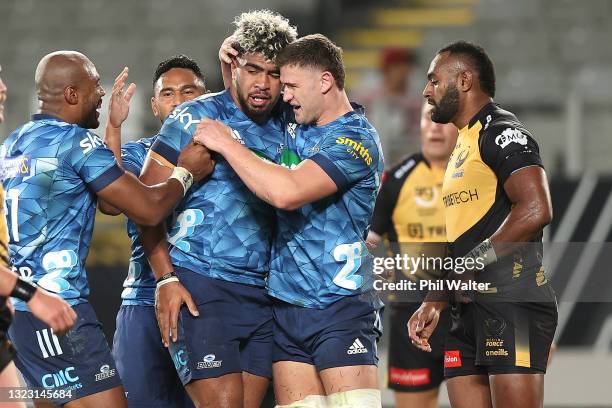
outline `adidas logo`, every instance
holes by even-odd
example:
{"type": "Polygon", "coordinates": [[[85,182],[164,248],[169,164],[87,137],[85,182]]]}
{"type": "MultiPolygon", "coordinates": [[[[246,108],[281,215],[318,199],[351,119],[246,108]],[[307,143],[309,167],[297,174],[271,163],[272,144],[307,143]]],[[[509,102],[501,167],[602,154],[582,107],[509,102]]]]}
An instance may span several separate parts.
{"type": "Polygon", "coordinates": [[[355,354],[359,354],[366,353],[368,352],[367,348],[365,348],[361,341],[357,338],[356,338],[353,343],[349,348],[346,353],[350,355],[355,354]]]}

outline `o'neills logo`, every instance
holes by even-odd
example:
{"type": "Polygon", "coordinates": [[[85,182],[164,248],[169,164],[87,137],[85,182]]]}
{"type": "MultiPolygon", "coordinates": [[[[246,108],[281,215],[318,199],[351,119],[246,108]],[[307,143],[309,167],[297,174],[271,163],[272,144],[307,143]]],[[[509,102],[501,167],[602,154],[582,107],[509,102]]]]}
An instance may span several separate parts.
{"type": "Polygon", "coordinates": [[[448,207],[477,200],[479,199],[477,189],[472,190],[465,190],[451,193],[443,197],[443,200],[445,207],[448,207]]]}
{"type": "Polygon", "coordinates": [[[362,144],[355,141],[347,137],[340,137],[336,139],[336,144],[342,144],[346,145],[350,148],[349,152],[355,157],[361,157],[367,165],[371,165],[373,160],[370,154],[368,149],[363,146],[362,144]]]}
{"type": "Polygon", "coordinates": [[[445,351],[444,358],[444,367],[447,368],[461,367],[462,365],[460,354],[460,350],[448,350],[450,351],[445,351]]]}

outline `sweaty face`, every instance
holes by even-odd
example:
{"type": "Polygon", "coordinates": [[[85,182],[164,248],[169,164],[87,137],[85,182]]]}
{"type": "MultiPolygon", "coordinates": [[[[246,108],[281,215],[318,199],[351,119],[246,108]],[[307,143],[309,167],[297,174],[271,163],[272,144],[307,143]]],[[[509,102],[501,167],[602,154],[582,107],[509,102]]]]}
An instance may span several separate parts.
{"type": "Polygon", "coordinates": [[[423,108],[420,122],[421,128],[421,144],[423,153],[429,160],[444,161],[448,160],[455,146],[458,135],[458,131],[456,127],[450,123],[446,124],[442,124],[433,122],[431,117],[434,106],[427,104],[423,108]]]}
{"type": "Polygon", "coordinates": [[[283,100],[292,106],[295,116],[297,124],[316,124],[321,114],[322,99],[321,86],[321,72],[313,68],[293,65],[286,65],[281,68],[281,81],[283,85],[283,100]]]}
{"type": "Polygon", "coordinates": [[[266,60],[262,53],[250,53],[237,58],[238,66],[232,66],[232,92],[237,97],[241,110],[248,116],[256,121],[267,119],[278,100],[280,93],[280,75],[278,67],[271,62],[266,60]]]}
{"type": "Polygon", "coordinates": [[[453,68],[447,56],[443,54],[438,54],[431,63],[428,75],[428,82],[422,94],[433,107],[431,114],[431,118],[434,122],[443,124],[452,122],[459,110],[459,91],[457,88],[457,74],[453,68]]]}
{"type": "Polygon", "coordinates": [[[89,60],[85,67],[85,72],[84,77],[79,88],[79,99],[81,106],[82,119],[79,124],[81,127],[89,129],[96,129],[99,125],[100,109],[102,105],[102,99],[105,94],[104,90],[100,85],[100,77],[94,65],[89,60]]]}
{"type": "MultiPolygon", "coordinates": [[[[7,97],[7,88],[2,80],[2,78],[0,78],[0,122],[1,124],[4,120],[4,102],[6,101],[7,97]]],[[[0,73],[1,71],[1,66],[0,68],[0,73]]]]}
{"type": "Polygon", "coordinates": [[[172,68],[160,76],[154,86],[154,95],[151,100],[151,104],[154,115],[163,123],[165,119],[176,107],[182,103],[193,99],[205,93],[205,87],[203,81],[195,75],[191,69],[183,68],[172,68]]]}

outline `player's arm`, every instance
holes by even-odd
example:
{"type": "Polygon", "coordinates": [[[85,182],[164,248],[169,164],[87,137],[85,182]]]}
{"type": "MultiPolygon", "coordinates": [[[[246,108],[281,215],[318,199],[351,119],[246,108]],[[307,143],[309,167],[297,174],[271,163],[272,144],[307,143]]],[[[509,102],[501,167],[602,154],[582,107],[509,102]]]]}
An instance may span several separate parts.
{"type": "Polygon", "coordinates": [[[137,224],[153,226],[163,221],[173,208],[184,195],[194,180],[199,181],[212,172],[214,164],[207,149],[193,144],[188,144],[181,153],[178,160],[178,164],[170,178],[154,186],[148,186],[142,183],[132,174],[125,172],[109,184],[97,191],[98,197],[104,200],[114,207],[119,209],[137,224]]]}
{"type": "Polygon", "coordinates": [[[291,170],[264,160],[255,155],[240,143],[233,139],[230,128],[220,122],[204,118],[199,124],[194,135],[194,140],[223,155],[248,188],[260,198],[277,208],[287,210],[293,210],[301,207],[306,204],[328,196],[338,191],[338,187],[332,178],[322,169],[320,165],[311,160],[306,160],[291,170]]]}
{"type": "Polygon", "coordinates": [[[69,304],[58,296],[50,293],[17,276],[7,268],[0,265],[0,295],[6,297],[10,296],[25,301],[34,315],[52,328],[55,333],[62,334],[69,330],[74,324],[77,318],[76,314],[69,304]]]}
{"type": "MultiPolygon", "coordinates": [[[[125,90],[125,83],[128,77],[129,70],[126,66],[121,73],[116,78],[113,86],[109,103],[109,116],[105,131],[104,142],[108,149],[112,151],[119,165],[123,167],[121,151],[121,127],[123,122],[127,119],[129,112],[129,104],[137,86],[133,83],[125,90]]],[[[98,208],[102,213],[115,216],[121,213],[119,209],[111,205],[103,199],[98,199],[98,208]]]]}
{"type": "Polygon", "coordinates": [[[480,149],[483,160],[495,173],[512,205],[509,214],[497,231],[467,254],[467,257],[484,259],[485,265],[495,262],[499,257],[513,253],[524,243],[533,240],[552,219],[552,207],[546,174],[543,168],[537,143],[530,135],[515,128],[506,128],[497,126],[489,129],[480,139],[480,149]]]}
{"type": "MultiPolygon", "coordinates": [[[[192,314],[198,316],[199,312],[189,292],[180,282],[174,273],[174,269],[169,255],[166,228],[163,222],[153,226],[138,225],[139,233],[144,250],[157,282],[157,286],[155,302],[158,324],[164,345],[168,347],[171,337],[176,343],[178,334],[178,316],[181,307],[184,302],[192,314]]],[[[151,185],[167,178],[172,172],[172,164],[165,162],[162,158],[152,159],[150,154],[145,163],[140,179],[144,184],[151,185]]]]}
{"type": "Polygon", "coordinates": [[[391,229],[392,223],[392,215],[395,202],[391,189],[392,180],[389,178],[393,177],[386,172],[382,176],[383,181],[381,188],[377,196],[371,224],[366,241],[367,244],[374,247],[378,246],[382,241],[384,235],[391,229]]]}

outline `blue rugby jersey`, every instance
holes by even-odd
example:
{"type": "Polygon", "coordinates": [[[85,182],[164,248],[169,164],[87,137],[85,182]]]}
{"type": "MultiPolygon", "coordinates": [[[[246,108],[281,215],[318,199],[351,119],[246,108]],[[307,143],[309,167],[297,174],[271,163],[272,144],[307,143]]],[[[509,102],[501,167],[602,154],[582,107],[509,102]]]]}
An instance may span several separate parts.
{"type": "MultiPolygon", "coordinates": [[[[225,159],[215,153],[216,166],[212,174],[201,182],[194,185],[176,208],[177,220],[168,233],[168,241],[171,245],[170,256],[174,266],[185,268],[208,277],[264,287],[269,268],[269,262],[273,230],[276,220],[274,209],[256,197],[242,182],[225,159]]],[[[201,117],[220,120],[232,128],[234,137],[255,153],[271,161],[277,161],[283,139],[283,127],[280,118],[273,117],[261,126],[249,119],[234,103],[228,90],[214,94],[207,94],[179,106],[167,118],[150,152],[153,159],[176,165],[179,153],[185,145],[192,142],[192,136],[201,117]]]]}
{"type": "MultiPolygon", "coordinates": [[[[0,159],[5,197],[6,218],[9,232],[9,256],[14,269],[22,276],[59,295],[72,305],[84,303],[89,293],[85,267],[85,263],[91,240],[96,209],[96,193],[110,184],[124,173],[117,163],[112,153],[98,136],[90,131],[48,115],[38,114],[32,116],[32,120],[16,130],[7,138],[0,149],[0,159]]],[[[15,300],[16,310],[28,311],[23,301],[15,300]]]]}
{"type": "Polygon", "coordinates": [[[287,123],[284,150],[279,160],[281,164],[291,168],[303,160],[310,159],[319,165],[337,185],[339,192],[293,211],[278,211],[278,228],[274,242],[270,273],[267,284],[269,294],[287,302],[306,307],[323,308],[342,298],[371,290],[372,257],[368,252],[365,242],[384,165],[378,133],[368,121],[360,107],[323,126],[310,126],[291,123],[291,117],[284,118],[287,123]]]}

